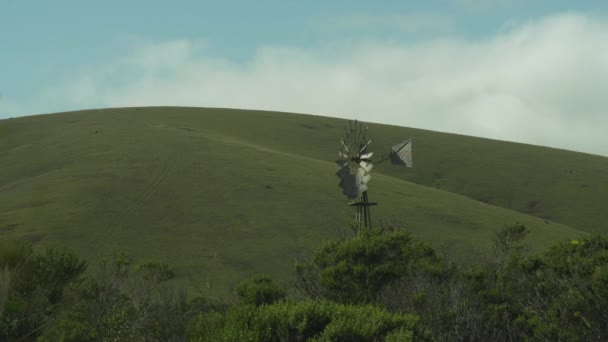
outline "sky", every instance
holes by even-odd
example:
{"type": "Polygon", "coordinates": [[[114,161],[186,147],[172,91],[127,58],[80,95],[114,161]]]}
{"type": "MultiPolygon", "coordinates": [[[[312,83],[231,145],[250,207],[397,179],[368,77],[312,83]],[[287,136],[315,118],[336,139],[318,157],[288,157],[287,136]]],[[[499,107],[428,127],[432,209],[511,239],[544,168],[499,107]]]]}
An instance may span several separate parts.
{"type": "Polygon", "coordinates": [[[541,145],[608,156],[608,1],[517,0],[357,1],[333,0],[170,1],[0,0],[0,119],[22,116],[94,108],[136,106],[190,106],[274,110],[346,118],[541,145]]]}

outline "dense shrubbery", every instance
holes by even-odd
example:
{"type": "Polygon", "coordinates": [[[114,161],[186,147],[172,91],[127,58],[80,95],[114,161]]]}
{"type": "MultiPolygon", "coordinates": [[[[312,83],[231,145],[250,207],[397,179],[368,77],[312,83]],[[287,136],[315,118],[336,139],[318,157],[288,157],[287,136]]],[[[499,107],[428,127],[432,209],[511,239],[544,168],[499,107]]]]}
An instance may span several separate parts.
{"type": "Polygon", "coordinates": [[[359,341],[427,341],[517,341],[521,340],[608,341],[608,237],[598,236],[565,242],[550,249],[542,255],[526,256],[521,253],[527,230],[521,224],[504,228],[496,235],[493,258],[473,265],[459,265],[440,256],[430,247],[398,228],[361,230],[353,238],[325,243],[308,259],[296,264],[295,294],[290,296],[267,276],[257,275],[236,285],[234,291],[238,300],[234,303],[223,303],[207,298],[188,300],[183,292],[177,292],[166,282],[173,277],[172,269],[166,263],[150,260],[134,264],[124,255],[102,261],[97,271],[84,276],[87,264],[70,251],[54,249],[34,250],[29,243],[18,241],[0,241],[0,340],[81,341],[125,340],[130,341],[242,341],[302,341],[306,340],[359,341]]]}
{"type": "Polygon", "coordinates": [[[263,275],[256,275],[250,280],[239,283],[236,287],[235,291],[242,303],[258,306],[265,304],[271,304],[285,298],[285,291],[273,282],[271,278],[263,275]]]}
{"type": "Polygon", "coordinates": [[[0,340],[14,340],[24,337],[34,337],[40,333],[63,307],[64,288],[69,284],[77,281],[87,267],[85,262],[80,260],[72,251],[49,248],[42,252],[34,251],[31,245],[25,241],[3,240],[0,244],[0,267],[1,271],[0,288],[1,317],[0,324],[0,340]]]}
{"type": "Polygon", "coordinates": [[[608,340],[608,239],[600,235],[579,241],[575,240],[555,246],[541,257],[524,258],[514,263],[512,273],[513,306],[519,309],[514,321],[515,327],[524,335],[546,340],[583,340],[604,341],[608,340]]]}
{"type": "Polygon", "coordinates": [[[392,314],[385,310],[371,305],[346,305],[323,301],[303,300],[305,301],[281,301],[268,305],[238,305],[233,307],[225,313],[201,314],[195,319],[193,334],[203,341],[304,341],[308,340],[331,341],[375,341],[386,337],[390,337],[400,341],[424,341],[431,340],[429,335],[422,331],[415,315],[392,314]]]}
{"type": "Polygon", "coordinates": [[[296,265],[297,287],[306,297],[352,304],[371,303],[397,313],[418,314],[421,325],[430,330],[435,339],[443,341],[510,341],[531,339],[545,341],[608,341],[608,237],[598,236],[565,242],[552,248],[541,256],[522,256],[524,238],[529,232],[524,226],[517,224],[503,228],[496,236],[493,257],[490,261],[466,266],[449,262],[437,256],[431,248],[399,230],[368,230],[349,240],[325,243],[309,260],[296,265]]]}
{"type": "Polygon", "coordinates": [[[442,263],[432,248],[425,244],[415,240],[412,236],[400,230],[390,230],[375,229],[371,230],[363,230],[350,240],[326,242],[307,262],[296,264],[297,284],[300,290],[313,298],[323,298],[342,303],[369,303],[373,301],[382,287],[398,279],[410,276],[412,272],[421,269],[427,270],[431,273],[441,273],[442,263]]]}
{"type": "Polygon", "coordinates": [[[166,263],[150,260],[141,263],[133,267],[127,256],[122,254],[112,259],[106,259],[101,262],[97,276],[88,278],[75,291],[76,303],[58,315],[53,325],[45,331],[41,337],[42,341],[56,341],[137,340],[142,339],[147,340],[178,341],[186,338],[188,304],[184,293],[177,293],[163,283],[173,277],[173,272],[166,263]]]}

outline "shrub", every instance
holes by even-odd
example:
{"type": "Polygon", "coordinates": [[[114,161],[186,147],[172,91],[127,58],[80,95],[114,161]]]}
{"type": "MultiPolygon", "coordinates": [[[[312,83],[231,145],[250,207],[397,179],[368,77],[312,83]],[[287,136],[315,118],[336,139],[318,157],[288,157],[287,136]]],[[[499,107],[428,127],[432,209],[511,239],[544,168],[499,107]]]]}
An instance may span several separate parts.
{"type": "Polygon", "coordinates": [[[513,298],[514,305],[518,305],[521,309],[514,322],[521,336],[528,336],[542,340],[570,340],[603,341],[608,340],[608,238],[604,236],[593,236],[579,241],[575,240],[559,244],[551,248],[542,256],[523,259],[515,265],[512,286],[518,295],[513,298]]]}
{"type": "Polygon", "coordinates": [[[406,278],[418,269],[424,269],[432,273],[440,273],[444,270],[442,261],[431,247],[414,239],[411,235],[403,231],[395,230],[387,232],[380,229],[366,229],[359,232],[354,239],[342,241],[331,241],[324,244],[308,261],[296,264],[297,288],[312,298],[320,297],[342,303],[370,303],[375,300],[380,290],[386,285],[400,278],[406,278]],[[322,293],[313,293],[317,291],[322,293]]]}
{"type": "Polygon", "coordinates": [[[43,284],[46,288],[47,295],[50,303],[55,304],[63,298],[63,288],[72,281],[76,279],[86,271],[87,267],[87,263],[83,260],[79,259],[75,252],[68,250],[64,250],[52,248],[47,248],[44,253],[36,254],[33,260],[36,270],[34,283],[43,284]]]}
{"type": "Polygon", "coordinates": [[[155,340],[164,341],[181,340],[185,339],[187,320],[186,313],[187,309],[185,292],[176,292],[164,283],[174,275],[170,266],[162,261],[148,260],[133,267],[127,255],[119,254],[114,258],[101,260],[97,275],[88,279],[78,289],[78,302],[68,310],[63,311],[54,325],[48,328],[41,337],[41,341],[54,341],[58,340],[75,341],[102,340],[155,340]]]}
{"type": "Polygon", "coordinates": [[[373,341],[380,340],[388,336],[397,337],[402,341],[427,341],[431,340],[430,336],[420,328],[417,317],[413,315],[392,314],[383,309],[369,305],[346,305],[323,301],[281,301],[273,304],[256,306],[252,305],[239,305],[229,310],[227,314],[201,314],[197,319],[198,328],[193,339],[216,341],[234,340],[261,341],[373,341]]]}
{"type": "Polygon", "coordinates": [[[61,307],[60,304],[63,298],[64,288],[79,279],[86,269],[87,264],[78,258],[74,252],[64,249],[47,248],[42,251],[34,251],[30,242],[20,240],[0,240],[0,268],[2,272],[0,299],[2,306],[0,324],[0,339],[7,340],[15,340],[36,337],[45,325],[51,321],[61,307]]]}
{"type": "Polygon", "coordinates": [[[256,275],[250,279],[242,282],[237,285],[235,291],[243,304],[251,304],[257,306],[264,304],[271,304],[281,299],[285,298],[285,291],[273,282],[271,278],[263,275],[256,275]]]}

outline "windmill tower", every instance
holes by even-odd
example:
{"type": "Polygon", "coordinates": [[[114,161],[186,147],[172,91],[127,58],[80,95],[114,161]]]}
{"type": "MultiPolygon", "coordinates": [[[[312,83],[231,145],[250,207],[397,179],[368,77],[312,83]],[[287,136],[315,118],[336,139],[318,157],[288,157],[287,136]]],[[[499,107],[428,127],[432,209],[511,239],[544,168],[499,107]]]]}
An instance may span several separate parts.
{"type": "Polygon", "coordinates": [[[368,148],[371,142],[367,135],[368,128],[364,126],[356,120],[350,122],[345,129],[345,137],[341,141],[341,147],[338,153],[340,158],[337,162],[339,169],[336,174],[340,179],[339,185],[342,189],[344,194],[350,199],[355,201],[348,204],[357,208],[355,218],[360,230],[362,227],[371,228],[371,220],[370,207],[378,204],[369,201],[367,190],[367,184],[371,178],[371,171],[374,165],[390,159],[392,164],[401,166],[412,167],[412,154],[411,149],[412,143],[411,138],[393,146],[389,152],[387,157],[381,157],[378,161],[373,161],[373,152],[369,152],[368,148]]]}

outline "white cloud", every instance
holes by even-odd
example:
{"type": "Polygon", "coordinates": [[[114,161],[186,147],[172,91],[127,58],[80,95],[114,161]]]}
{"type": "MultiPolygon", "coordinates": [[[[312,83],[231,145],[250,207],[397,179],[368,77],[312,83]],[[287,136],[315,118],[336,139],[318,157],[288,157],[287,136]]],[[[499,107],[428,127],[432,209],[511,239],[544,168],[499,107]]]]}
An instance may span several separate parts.
{"type": "Polygon", "coordinates": [[[81,77],[54,91],[53,98],[76,107],[170,105],[223,107],[288,111],[350,118],[558,147],[607,155],[608,105],[608,21],[584,15],[562,14],[507,28],[491,39],[468,41],[448,38],[407,45],[393,45],[368,43],[312,49],[273,46],[261,47],[247,63],[241,64],[209,57],[203,46],[188,40],[166,42],[137,48],[128,57],[95,71],[85,72],[81,77]]]}

